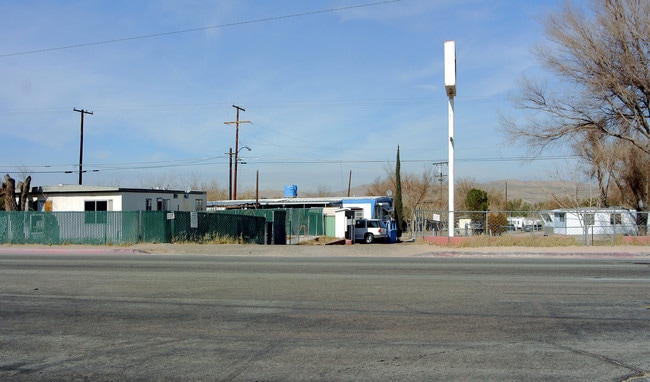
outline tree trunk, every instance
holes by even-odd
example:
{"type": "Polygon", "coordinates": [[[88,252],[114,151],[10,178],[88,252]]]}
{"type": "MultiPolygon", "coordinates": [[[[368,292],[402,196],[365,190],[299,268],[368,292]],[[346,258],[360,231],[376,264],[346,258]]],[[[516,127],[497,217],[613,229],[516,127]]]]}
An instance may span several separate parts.
{"type": "Polygon", "coordinates": [[[18,205],[20,211],[27,211],[27,204],[29,192],[31,185],[31,176],[28,176],[24,182],[19,182],[20,196],[20,202],[19,207],[18,205]]]}
{"type": "Polygon", "coordinates": [[[4,175],[5,181],[4,193],[5,211],[17,211],[17,206],[15,196],[15,180],[9,176],[9,174],[4,175]]]}

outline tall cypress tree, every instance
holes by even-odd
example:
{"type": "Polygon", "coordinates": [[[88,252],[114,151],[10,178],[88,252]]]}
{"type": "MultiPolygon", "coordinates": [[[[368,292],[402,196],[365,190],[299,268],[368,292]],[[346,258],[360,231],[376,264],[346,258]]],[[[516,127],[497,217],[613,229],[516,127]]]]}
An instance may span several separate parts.
{"type": "Polygon", "coordinates": [[[396,160],[395,177],[395,185],[396,189],[394,203],[394,217],[397,223],[397,238],[401,237],[404,222],[403,215],[402,191],[401,188],[400,163],[400,153],[399,146],[398,144],[396,160]]]}

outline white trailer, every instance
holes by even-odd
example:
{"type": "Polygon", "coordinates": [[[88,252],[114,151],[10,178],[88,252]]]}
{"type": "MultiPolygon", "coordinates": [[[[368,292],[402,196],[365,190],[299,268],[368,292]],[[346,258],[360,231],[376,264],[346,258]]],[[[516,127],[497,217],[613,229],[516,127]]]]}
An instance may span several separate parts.
{"type": "Polygon", "coordinates": [[[543,211],[541,215],[544,222],[544,229],[547,234],[572,235],[611,235],[618,234],[634,236],[638,234],[636,222],[636,211],[620,207],[615,208],[588,208],[566,209],[558,209],[547,211],[543,211]]]}

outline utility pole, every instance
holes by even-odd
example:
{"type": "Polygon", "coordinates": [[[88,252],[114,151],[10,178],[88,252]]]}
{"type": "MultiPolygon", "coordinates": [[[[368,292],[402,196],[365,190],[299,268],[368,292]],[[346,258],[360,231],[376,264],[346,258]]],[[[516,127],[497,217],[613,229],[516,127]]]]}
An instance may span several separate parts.
{"type": "Polygon", "coordinates": [[[232,122],[223,122],[229,125],[235,124],[236,128],[235,149],[234,156],[235,154],[234,167],[233,193],[233,200],[237,200],[237,181],[238,159],[238,155],[239,151],[238,144],[238,139],[239,123],[252,123],[249,121],[240,121],[239,116],[240,110],[245,112],[245,109],[239,106],[233,104],[232,106],[236,109],[236,121],[232,122]]]}
{"type": "Polygon", "coordinates": [[[80,141],[80,147],[79,168],[78,181],[79,185],[82,185],[82,177],[83,169],[82,171],[83,155],[83,143],[84,121],[84,114],[88,114],[93,115],[93,112],[82,109],[73,108],[73,111],[81,113],[80,141]]]}
{"type": "Polygon", "coordinates": [[[350,170],[349,175],[348,188],[347,192],[347,196],[350,197],[351,195],[351,184],[352,174],[352,170],[350,170]]]}
{"type": "Polygon", "coordinates": [[[225,153],[229,155],[229,179],[228,198],[230,200],[232,200],[232,178],[233,172],[232,159],[233,153],[232,148],[229,148],[229,153],[225,153]]]}
{"type": "Polygon", "coordinates": [[[442,170],[442,166],[448,164],[448,162],[444,161],[446,162],[436,162],[432,164],[438,167],[438,175],[437,175],[440,187],[439,196],[439,204],[441,211],[443,207],[442,204],[442,198],[443,190],[442,186],[445,175],[444,175],[442,170]]]}

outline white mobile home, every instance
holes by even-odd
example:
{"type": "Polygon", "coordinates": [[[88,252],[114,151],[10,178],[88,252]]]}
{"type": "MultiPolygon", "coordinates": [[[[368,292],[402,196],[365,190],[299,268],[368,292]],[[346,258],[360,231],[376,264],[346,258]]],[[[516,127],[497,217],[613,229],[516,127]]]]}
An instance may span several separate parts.
{"type": "Polygon", "coordinates": [[[547,234],[572,235],[611,235],[615,234],[630,235],[637,235],[636,215],[636,211],[620,207],[618,208],[589,208],[567,209],[559,209],[548,211],[543,211],[541,215],[544,222],[544,229],[547,234]]]}
{"type": "Polygon", "coordinates": [[[37,211],[69,212],[74,211],[205,211],[207,195],[205,191],[154,189],[144,189],[72,185],[54,186],[34,187],[31,193],[34,199],[33,209],[37,211]]]}

